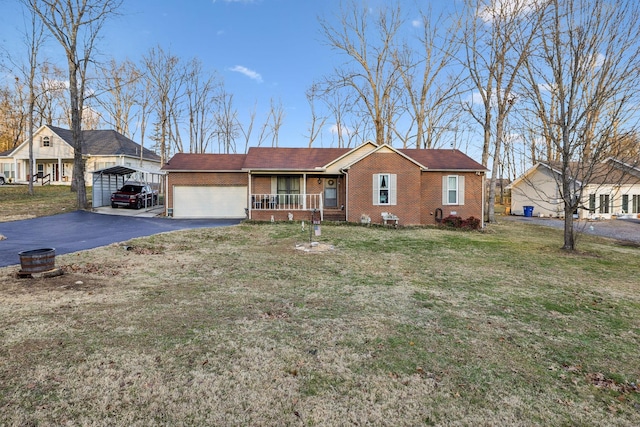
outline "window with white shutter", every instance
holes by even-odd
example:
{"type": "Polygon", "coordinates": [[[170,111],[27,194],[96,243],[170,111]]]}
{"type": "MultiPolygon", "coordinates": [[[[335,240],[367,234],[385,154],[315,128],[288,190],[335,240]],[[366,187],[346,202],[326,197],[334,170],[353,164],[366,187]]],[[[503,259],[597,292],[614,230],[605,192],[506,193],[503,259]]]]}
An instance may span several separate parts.
{"type": "Polygon", "coordinates": [[[443,205],[464,205],[464,186],[465,182],[464,180],[465,176],[452,175],[447,176],[443,176],[442,183],[442,201],[443,205]]]}
{"type": "Polygon", "coordinates": [[[397,174],[392,174],[385,173],[381,174],[373,174],[373,205],[397,205],[397,174]]]}

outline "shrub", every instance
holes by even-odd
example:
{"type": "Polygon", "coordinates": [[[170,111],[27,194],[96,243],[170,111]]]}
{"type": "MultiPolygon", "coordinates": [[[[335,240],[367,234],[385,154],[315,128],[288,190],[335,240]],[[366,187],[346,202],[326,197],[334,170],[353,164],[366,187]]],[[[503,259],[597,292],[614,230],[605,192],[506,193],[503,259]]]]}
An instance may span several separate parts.
{"type": "Polygon", "coordinates": [[[449,215],[442,220],[442,224],[448,227],[456,228],[460,228],[462,223],[462,218],[458,216],[450,215],[449,215]]]}
{"type": "Polygon", "coordinates": [[[464,220],[459,216],[450,215],[442,220],[442,225],[453,228],[459,228],[471,230],[476,230],[480,228],[481,223],[480,219],[476,218],[472,216],[464,220]]]}
{"type": "Polygon", "coordinates": [[[475,230],[479,229],[481,225],[481,220],[472,216],[461,222],[461,227],[466,229],[475,230]]]}

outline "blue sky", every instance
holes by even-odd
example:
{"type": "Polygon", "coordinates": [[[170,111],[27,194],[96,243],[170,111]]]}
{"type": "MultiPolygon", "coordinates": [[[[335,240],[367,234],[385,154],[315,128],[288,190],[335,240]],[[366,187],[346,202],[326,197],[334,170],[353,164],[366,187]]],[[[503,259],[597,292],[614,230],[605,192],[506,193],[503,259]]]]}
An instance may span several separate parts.
{"type": "MultiPolygon", "coordinates": [[[[340,0],[124,0],[122,15],[111,20],[104,29],[98,46],[103,58],[130,59],[136,62],[153,47],[160,46],[186,61],[198,56],[206,69],[215,70],[223,79],[226,91],[234,95],[234,104],[242,120],[255,107],[257,111],[253,134],[265,122],[271,100],[282,104],[285,114],[279,140],[280,146],[306,146],[311,114],[305,92],[315,80],[319,80],[345,61],[345,57],[332,52],[324,43],[319,18],[331,21],[342,5],[340,0]]],[[[0,0],[0,43],[10,50],[20,44],[15,41],[21,25],[17,0],[0,0]]],[[[455,0],[416,0],[421,4],[437,9],[453,4],[455,0]]],[[[52,41],[45,55],[50,58],[60,58],[61,64],[65,66],[61,49],[52,41]]],[[[331,146],[333,138],[328,124],[320,139],[316,141],[315,146],[331,146]]],[[[370,0],[366,3],[373,7],[385,0],[370,0]]],[[[406,26],[411,26],[411,17],[408,13],[406,26]]],[[[407,10],[415,2],[407,0],[407,10]]]]}
{"type": "Polygon", "coordinates": [[[303,144],[309,117],[309,107],[304,93],[314,80],[331,71],[332,67],[331,54],[323,44],[319,33],[318,16],[329,14],[339,3],[334,0],[267,0],[241,1],[209,0],[171,1],[137,0],[126,5],[127,13],[111,28],[107,37],[116,43],[118,55],[135,57],[158,45],[185,59],[196,56],[202,60],[205,67],[215,70],[222,76],[227,91],[234,95],[234,104],[241,116],[247,115],[254,107],[258,110],[254,130],[265,120],[272,98],[276,102],[282,102],[285,114],[280,140],[281,145],[297,146],[303,144]],[[131,44],[132,35],[136,42],[131,44]]]}

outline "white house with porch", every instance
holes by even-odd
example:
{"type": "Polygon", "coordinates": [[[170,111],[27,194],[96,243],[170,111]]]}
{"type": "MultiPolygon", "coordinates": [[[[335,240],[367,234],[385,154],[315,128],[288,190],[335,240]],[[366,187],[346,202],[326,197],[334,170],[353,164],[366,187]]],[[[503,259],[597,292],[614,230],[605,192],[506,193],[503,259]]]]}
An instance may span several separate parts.
{"type": "MultiPolygon", "coordinates": [[[[570,171],[574,171],[574,176],[570,181],[575,194],[581,194],[580,207],[574,214],[581,219],[610,219],[614,217],[640,217],[640,160],[629,163],[613,158],[608,158],[603,162],[593,166],[589,171],[589,176],[585,179],[585,173],[575,162],[569,165],[570,171]]],[[[539,162],[531,168],[507,187],[511,192],[511,213],[515,215],[524,215],[524,206],[533,207],[533,216],[556,217],[564,217],[564,204],[561,194],[562,175],[559,163],[547,163],[539,162]]]]}
{"type": "MultiPolygon", "coordinates": [[[[41,184],[70,185],[73,173],[74,151],[72,137],[70,130],[49,125],[44,125],[34,133],[33,146],[34,172],[29,171],[29,146],[28,139],[13,150],[0,154],[0,176],[4,177],[6,182],[27,183],[30,179],[41,184]]],[[[152,172],[158,172],[160,168],[160,157],[150,150],[143,147],[121,134],[113,130],[84,130],[82,136],[83,157],[85,161],[85,183],[92,183],[92,172],[114,166],[126,166],[138,168],[152,172]]]]}

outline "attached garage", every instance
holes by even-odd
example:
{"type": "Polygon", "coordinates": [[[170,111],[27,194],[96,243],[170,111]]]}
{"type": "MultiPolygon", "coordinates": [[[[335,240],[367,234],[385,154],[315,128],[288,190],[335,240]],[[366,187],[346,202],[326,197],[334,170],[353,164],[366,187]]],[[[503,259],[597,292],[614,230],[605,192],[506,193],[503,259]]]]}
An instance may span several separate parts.
{"type": "Polygon", "coordinates": [[[177,185],[173,187],[173,217],[178,218],[245,218],[245,208],[247,208],[247,186],[188,186],[177,185]]]}

